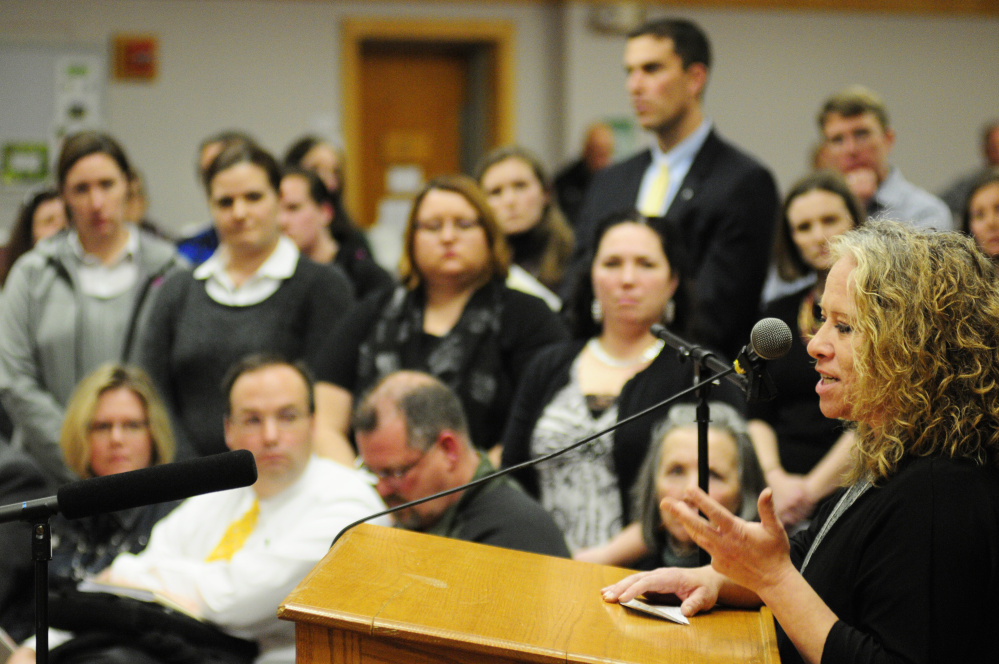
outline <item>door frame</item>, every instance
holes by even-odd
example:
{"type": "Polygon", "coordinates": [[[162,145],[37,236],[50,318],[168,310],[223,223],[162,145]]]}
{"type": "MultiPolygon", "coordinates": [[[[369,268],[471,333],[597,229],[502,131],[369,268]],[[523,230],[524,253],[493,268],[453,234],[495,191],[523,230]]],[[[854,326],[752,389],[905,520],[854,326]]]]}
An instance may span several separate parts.
{"type": "MultiPolygon", "coordinates": [[[[362,46],[365,42],[397,42],[402,41],[470,45],[487,45],[495,50],[493,78],[495,82],[495,134],[498,145],[512,143],[514,136],[514,29],[511,23],[500,20],[372,19],[348,19],[343,22],[341,30],[341,84],[344,119],[343,125],[347,179],[351,182],[360,177],[361,167],[360,147],[361,113],[360,73],[362,46]]],[[[360,210],[361,187],[350,185],[346,189],[347,209],[360,210]]]]}

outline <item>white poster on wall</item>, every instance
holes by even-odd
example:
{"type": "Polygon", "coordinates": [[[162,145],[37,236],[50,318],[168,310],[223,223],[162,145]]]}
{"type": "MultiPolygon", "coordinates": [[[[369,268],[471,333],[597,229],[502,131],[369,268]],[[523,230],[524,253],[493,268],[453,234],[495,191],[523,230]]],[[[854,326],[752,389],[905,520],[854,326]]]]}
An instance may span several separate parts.
{"type": "Polygon", "coordinates": [[[103,123],[101,104],[103,63],[98,57],[82,56],[63,56],[56,59],[54,102],[54,137],[57,142],[68,135],[81,130],[100,128],[103,123]]]}

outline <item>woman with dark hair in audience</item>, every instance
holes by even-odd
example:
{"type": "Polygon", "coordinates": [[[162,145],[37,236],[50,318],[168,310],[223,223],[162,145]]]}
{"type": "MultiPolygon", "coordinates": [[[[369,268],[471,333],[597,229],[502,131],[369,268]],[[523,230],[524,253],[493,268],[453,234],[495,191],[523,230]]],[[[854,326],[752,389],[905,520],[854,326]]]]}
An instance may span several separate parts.
{"type": "Polygon", "coordinates": [[[811,515],[817,504],[840,485],[842,475],[849,466],[854,433],[844,430],[843,423],[823,417],[814,389],[814,361],[808,356],[806,345],[822,322],[818,304],[832,260],[828,244],[830,239],[862,224],[866,214],[841,176],[833,171],[817,171],[796,182],[785,197],[775,245],[775,259],[780,276],[789,282],[807,275],[815,275],[815,284],[770,303],[763,311],[763,316],[780,318],[794,331],[792,347],[785,357],[768,362],[768,371],[775,383],[777,396],[774,400],[749,404],[750,432],[768,484],[772,488],[778,516],[787,527],[801,523],[811,515]]]}
{"type": "Polygon", "coordinates": [[[16,221],[11,230],[0,267],[0,288],[4,285],[11,268],[18,258],[29,251],[40,241],[53,235],[68,226],[64,204],[56,189],[47,188],[39,191],[30,196],[21,208],[16,221]]]}
{"type": "Polygon", "coordinates": [[[360,298],[375,290],[390,288],[397,283],[370,255],[362,233],[348,223],[336,217],[334,198],[315,172],[301,168],[291,167],[284,170],[280,186],[280,204],[279,221],[283,231],[298,247],[305,256],[318,263],[336,265],[342,269],[354,286],[355,295],[360,298]]]}
{"type": "MultiPolygon", "coordinates": [[[[174,442],[167,413],[147,375],[139,368],[118,364],[105,364],[83,379],[74,391],[67,407],[59,441],[67,466],[81,478],[101,477],[171,462],[174,455],[174,442]]],[[[174,508],[178,502],[168,502],[71,520],[58,515],[52,517],[53,549],[49,570],[51,587],[56,590],[72,587],[106,568],[119,552],[137,553],[145,548],[153,525],[174,508]]],[[[20,641],[32,632],[32,562],[27,555],[20,576],[21,620],[10,617],[3,627],[20,641]]],[[[12,616],[11,611],[0,611],[3,615],[12,616]]]]}
{"type": "MultiPolygon", "coordinates": [[[[342,149],[315,135],[306,135],[295,141],[286,152],[283,163],[286,168],[302,168],[316,173],[329,191],[333,199],[334,219],[338,228],[351,228],[359,232],[356,225],[346,209],[344,203],[345,179],[343,169],[345,159],[342,149]]],[[[362,232],[354,239],[362,244],[369,255],[371,255],[371,248],[362,232]]]]}
{"type": "Polygon", "coordinates": [[[147,315],[154,294],[165,277],[183,265],[171,244],[137,229],[125,221],[125,207],[132,168],[123,150],[114,139],[103,133],[88,131],[69,136],[63,145],[57,164],[58,188],[70,214],[71,227],[42,242],[20,259],[9,275],[0,304],[0,397],[14,424],[14,441],[35,457],[48,474],[59,482],[75,477],[65,466],[57,445],[64,407],[77,383],[91,371],[107,361],[121,361],[132,354],[142,319],[147,315]]]}
{"type": "MultiPolygon", "coordinates": [[[[11,268],[18,259],[34,247],[39,241],[53,235],[67,226],[65,206],[56,189],[44,189],[30,196],[22,207],[10,234],[7,245],[0,251],[0,289],[4,285],[11,268]]],[[[13,425],[8,414],[0,404],[0,437],[8,441],[13,433],[13,425]]]]}
{"type": "Polygon", "coordinates": [[[423,371],[440,379],[457,392],[467,413],[473,442],[480,448],[491,449],[499,442],[499,435],[526,364],[540,348],[566,337],[561,320],[539,299],[504,286],[510,253],[488,203],[475,181],[465,175],[435,177],[416,197],[404,233],[404,251],[400,266],[402,285],[391,291],[367,297],[328,341],[325,354],[317,370],[318,436],[345,439],[353,400],[384,376],[402,368],[423,371]]]}
{"type": "MultiPolygon", "coordinates": [[[[673,321],[675,308],[673,298],[679,286],[673,244],[637,213],[610,217],[598,226],[588,275],[578,284],[576,296],[567,305],[575,338],[541,352],[528,369],[520,386],[502,438],[504,468],[553,452],[618,422],[692,385],[693,369],[690,363],[683,364],[650,330],[654,324],[673,321]]],[[[643,417],[571,453],[514,474],[524,487],[551,513],[563,531],[571,551],[603,546],[634,520],[629,495],[650,444],[653,416],[643,417]]]]}
{"type": "Polygon", "coordinates": [[[509,286],[542,297],[553,309],[558,310],[562,304],[556,294],[560,290],[574,242],[573,231],[555,201],[551,181],[538,158],[523,148],[515,146],[496,149],[487,155],[477,169],[477,178],[513,252],[513,263],[508,281],[509,286]]]}
{"type": "Polygon", "coordinates": [[[962,217],[962,231],[972,236],[982,251],[991,258],[994,263],[999,263],[999,169],[994,169],[978,177],[972,184],[962,217]]]}
{"type": "Polygon", "coordinates": [[[846,664],[861,662],[993,662],[999,649],[999,606],[999,389],[999,276],[971,239],[958,233],[918,231],[896,222],[868,221],[865,226],[837,237],[831,244],[833,259],[821,301],[824,320],[807,347],[817,370],[816,390],[824,415],[856,423],[856,453],[845,491],[821,507],[809,527],[789,539],[775,512],[772,491],[764,490],[758,502],[761,523],[747,523],[697,489],[687,489],[682,500],[665,499],[663,506],[711,556],[711,565],[694,569],[664,568],[631,576],[601,591],[606,602],[627,601],[638,595],[676,594],[686,617],[719,605],[751,607],[766,603],[777,622],[781,663],[846,664]]]}
{"type": "Polygon", "coordinates": [[[294,167],[307,169],[317,174],[331,194],[336,195],[342,192],[344,183],[343,174],[343,153],[328,142],[314,135],[307,135],[298,139],[288,148],[283,162],[286,167],[294,167]]]}
{"type": "MultiPolygon", "coordinates": [[[[293,242],[282,235],[278,220],[280,168],[271,155],[256,145],[235,142],[222,149],[203,175],[209,206],[221,243],[215,253],[192,273],[179,274],[165,282],[144,331],[140,358],[170,408],[179,442],[187,446],[183,454],[201,456],[226,451],[223,426],[226,401],[219,384],[229,367],[248,354],[256,352],[276,353],[314,365],[321,345],[353,305],[350,282],[339,272],[303,257],[293,242]]],[[[348,449],[326,449],[326,455],[348,463],[354,458],[348,449]]]]}

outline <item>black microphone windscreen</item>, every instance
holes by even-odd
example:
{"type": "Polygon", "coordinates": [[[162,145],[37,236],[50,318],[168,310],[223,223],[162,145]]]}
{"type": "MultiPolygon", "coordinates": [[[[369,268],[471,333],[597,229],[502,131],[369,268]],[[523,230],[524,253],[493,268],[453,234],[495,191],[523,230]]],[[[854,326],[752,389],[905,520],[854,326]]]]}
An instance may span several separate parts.
{"type": "Polygon", "coordinates": [[[60,488],[57,493],[60,512],[67,518],[73,519],[163,502],[183,499],[193,496],[252,485],[257,480],[257,471],[253,454],[245,449],[74,482],[60,488]]]}
{"type": "Polygon", "coordinates": [[[757,322],[752,329],[750,340],[751,347],[757,356],[765,360],[772,360],[782,357],[790,350],[792,343],[792,333],[788,325],[778,318],[764,318],[757,322]]]}

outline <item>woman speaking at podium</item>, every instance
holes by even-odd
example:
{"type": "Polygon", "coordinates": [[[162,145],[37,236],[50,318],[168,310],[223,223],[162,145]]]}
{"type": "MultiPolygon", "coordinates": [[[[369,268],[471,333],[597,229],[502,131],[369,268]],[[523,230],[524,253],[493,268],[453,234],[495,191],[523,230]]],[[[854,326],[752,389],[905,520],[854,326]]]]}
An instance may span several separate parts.
{"type": "Polygon", "coordinates": [[[771,491],[765,490],[759,500],[760,523],[743,522],[698,490],[688,490],[684,501],[665,500],[663,505],[682,521],[694,540],[712,555],[712,565],[692,570],[664,569],[633,575],[602,591],[606,601],[626,601],[640,594],[676,593],[686,616],[707,610],[716,604],[740,606],[768,605],[777,621],[782,662],[992,662],[999,651],[999,607],[999,354],[999,286],[993,266],[971,240],[954,233],[923,233],[889,222],[873,222],[831,242],[837,259],[829,274],[822,300],[823,323],[808,348],[820,376],[816,388],[824,415],[856,423],[857,453],[849,487],[820,510],[810,527],[789,540],[775,515],[771,491]]]}

